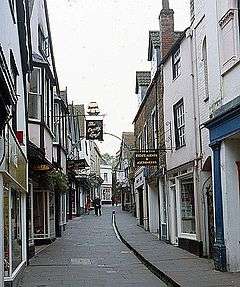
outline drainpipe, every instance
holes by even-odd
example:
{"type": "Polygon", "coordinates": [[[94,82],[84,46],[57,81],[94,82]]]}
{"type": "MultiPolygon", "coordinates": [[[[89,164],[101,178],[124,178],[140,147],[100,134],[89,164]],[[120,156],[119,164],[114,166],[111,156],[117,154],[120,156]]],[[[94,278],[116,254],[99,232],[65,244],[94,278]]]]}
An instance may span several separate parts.
{"type": "Polygon", "coordinates": [[[4,217],[3,208],[3,198],[4,192],[3,181],[3,177],[1,173],[0,174],[0,259],[1,257],[0,264],[0,287],[3,287],[4,285],[4,235],[3,237],[4,231],[4,222],[3,215],[4,217]]]}
{"type": "MultiPolygon", "coordinates": [[[[155,88],[156,96],[155,94],[156,108],[156,120],[157,142],[157,148],[158,150],[159,148],[159,116],[158,107],[159,109],[158,102],[158,81],[156,80],[155,84],[155,88]]],[[[161,210],[160,193],[160,187],[159,189],[160,182],[160,178],[158,174],[156,179],[157,185],[158,200],[158,204],[159,222],[159,240],[161,240],[161,210]]],[[[159,170],[160,164],[160,155],[159,149],[158,151],[158,158],[159,156],[157,170],[159,170]]],[[[162,69],[161,65],[159,68],[160,70],[160,77],[162,77],[161,72],[161,67],[162,69]]],[[[162,78],[161,80],[163,80],[162,78]]]]}

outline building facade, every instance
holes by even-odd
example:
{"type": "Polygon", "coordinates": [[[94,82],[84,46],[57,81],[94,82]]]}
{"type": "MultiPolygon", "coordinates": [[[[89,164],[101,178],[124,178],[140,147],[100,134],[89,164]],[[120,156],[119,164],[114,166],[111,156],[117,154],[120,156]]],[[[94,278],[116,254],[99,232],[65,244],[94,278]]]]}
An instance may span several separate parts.
{"type": "Polygon", "coordinates": [[[102,204],[111,204],[112,202],[112,165],[100,164],[100,176],[103,180],[103,181],[100,188],[100,197],[102,204]]]}
{"type": "Polygon", "coordinates": [[[27,18],[26,1],[20,1],[16,2],[3,1],[1,4],[0,51],[0,286],[10,286],[17,283],[19,276],[27,261],[27,242],[26,217],[26,202],[28,187],[27,136],[26,112],[27,98],[27,90],[29,73],[31,69],[31,45],[28,38],[29,23],[27,18]]]}

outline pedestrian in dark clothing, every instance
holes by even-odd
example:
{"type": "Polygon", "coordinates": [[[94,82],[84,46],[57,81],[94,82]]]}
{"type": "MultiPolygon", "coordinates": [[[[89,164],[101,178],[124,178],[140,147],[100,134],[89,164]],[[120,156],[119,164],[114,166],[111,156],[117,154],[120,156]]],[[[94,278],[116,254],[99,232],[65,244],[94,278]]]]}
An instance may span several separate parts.
{"type": "Polygon", "coordinates": [[[95,197],[94,204],[95,214],[96,216],[100,215],[101,217],[101,201],[99,197],[97,197],[96,199],[95,197]]]}
{"type": "Polygon", "coordinates": [[[115,197],[113,195],[111,199],[112,201],[112,206],[114,206],[115,201],[115,197]]]}

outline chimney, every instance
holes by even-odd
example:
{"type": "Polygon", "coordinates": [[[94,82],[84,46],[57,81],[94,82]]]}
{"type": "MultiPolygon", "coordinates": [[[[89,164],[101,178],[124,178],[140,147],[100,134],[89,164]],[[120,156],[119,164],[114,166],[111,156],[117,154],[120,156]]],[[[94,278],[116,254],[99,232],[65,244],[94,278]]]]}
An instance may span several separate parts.
{"type": "Polygon", "coordinates": [[[169,6],[169,0],[162,0],[162,9],[159,16],[160,36],[160,53],[162,59],[168,52],[174,43],[174,12],[169,6]]]}

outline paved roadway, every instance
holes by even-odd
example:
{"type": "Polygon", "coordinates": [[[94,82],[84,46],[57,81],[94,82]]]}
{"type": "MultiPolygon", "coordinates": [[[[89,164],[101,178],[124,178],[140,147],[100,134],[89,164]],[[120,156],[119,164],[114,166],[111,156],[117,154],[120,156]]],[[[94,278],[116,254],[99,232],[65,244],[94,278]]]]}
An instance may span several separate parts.
{"type": "Polygon", "coordinates": [[[85,215],[68,222],[67,229],[64,233],[63,237],[57,240],[46,249],[32,259],[30,265],[25,271],[19,287],[58,287],[62,286],[67,287],[103,287],[107,286],[116,287],[120,286],[145,287],[163,287],[167,286],[151,273],[129,250],[126,246],[117,239],[112,227],[111,220],[112,207],[104,207],[102,217],[96,217],[93,213],[89,215],[85,215]]]}

